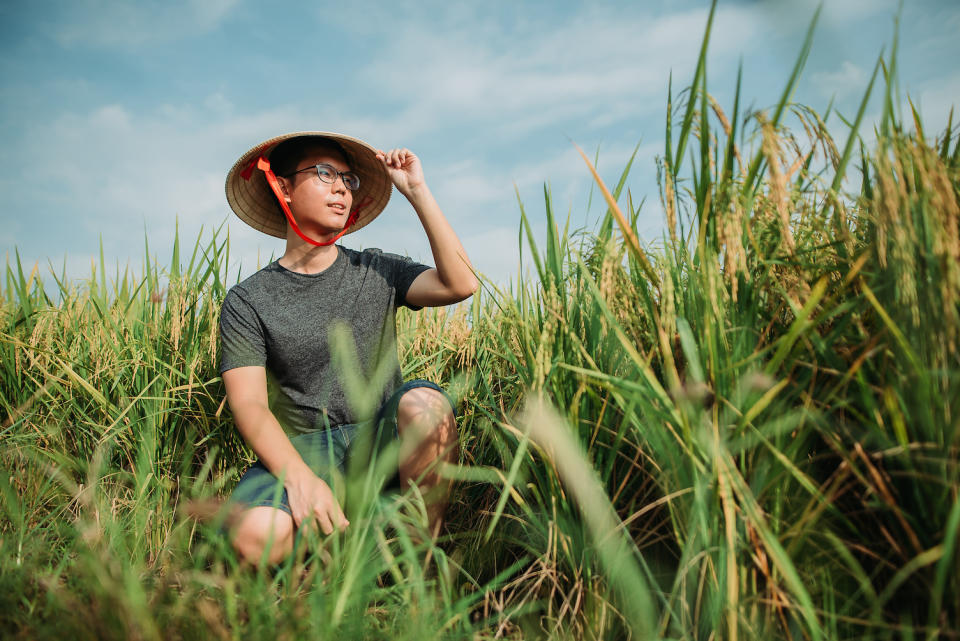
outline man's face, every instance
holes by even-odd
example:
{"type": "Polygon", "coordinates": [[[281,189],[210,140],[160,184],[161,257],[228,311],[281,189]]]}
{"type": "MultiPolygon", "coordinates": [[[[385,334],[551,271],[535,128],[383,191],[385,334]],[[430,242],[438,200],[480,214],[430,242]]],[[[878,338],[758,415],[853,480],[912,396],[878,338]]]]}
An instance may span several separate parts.
{"type": "Polygon", "coordinates": [[[296,170],[308,169],[284,179],[289,206],[296,222],[303,232],[310,236],[321,236],[340,232],[346,224],[352,205],[353,193],[344,185],[342,177],[336,175],[333,184],[322,181],[314,167],[319,164],[325,164],[332,167],[338,172],[346,172],[350,170],[343,156],[332,150],[318,149],[309,153],[298,163],[296,170]]]}

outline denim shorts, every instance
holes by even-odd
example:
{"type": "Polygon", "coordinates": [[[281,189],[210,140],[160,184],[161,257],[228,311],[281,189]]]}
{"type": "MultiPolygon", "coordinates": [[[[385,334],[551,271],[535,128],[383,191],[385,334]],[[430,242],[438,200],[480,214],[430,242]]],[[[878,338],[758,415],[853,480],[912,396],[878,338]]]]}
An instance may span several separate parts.
{"type": "MultiPolygon", "coordinates": [[[[400,398],[410,390],[423,387],[441,392],[454,409],[453,402],[444,390],[431,381],[417,379],[403,383],[380,408],[374,421],[356,424],[347,424],[308,432],[291,437],[291,443],[312,471],[332,487],[336,476],[341,476],[347,472],[348,463],[364,465],[365,461],[357,461],[358,456],[368,460],[371,450],[381,451],[385,446],[398,439],[396,415],[400,398]],[[358,454],[358,450],[365,450],[364,454],[358,454]]],[[[275,507],[291,515],[287,493],[280,481],[259,460],[244,472],[229,500],[241,505],[246,509],[263,506],[275,507]]],[[[398,480],[395,473],[388,484],[395,484],[398,480]]]]}

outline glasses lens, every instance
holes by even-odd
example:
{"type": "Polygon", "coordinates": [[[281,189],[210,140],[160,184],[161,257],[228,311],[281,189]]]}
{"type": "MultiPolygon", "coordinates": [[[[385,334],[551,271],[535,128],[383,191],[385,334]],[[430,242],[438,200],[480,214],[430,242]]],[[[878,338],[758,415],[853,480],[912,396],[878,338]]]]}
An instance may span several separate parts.
{"type": "Polygon", "coordinates": [[[360,184],[360,180],[358,175],[352,172],[346,172],[341,175],[343,180],[346,187],[351,190],[357,190],[360,184]]]}
{"type": "Polygon", "coordinates": [[[325,164],[319,164],[315,167],[322,182],[331,183],[335,182],[337,176],[337,172],[332,166],[325,164]]]}

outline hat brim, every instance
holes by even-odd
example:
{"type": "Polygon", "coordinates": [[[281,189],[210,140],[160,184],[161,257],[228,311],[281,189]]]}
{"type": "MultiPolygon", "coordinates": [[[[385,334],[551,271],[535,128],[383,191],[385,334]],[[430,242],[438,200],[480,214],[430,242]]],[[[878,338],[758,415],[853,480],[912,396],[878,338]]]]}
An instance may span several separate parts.
{"type": "Polygon", "coordinates": [[[345,150],[351,170],[360,175],[360,187],[352,193],[354,206],[366,202],[354,224],[347,230],[347,234],[355,232],[372,222],[386,207],[392,192],[392,183],[383,165],[376,157],[377,150],[363,141],[346,135],[330,132],[311,131],[290,133],[275,137],[261,143],[244,153],[228,172],[225,187],[226,197],[230,206],[240,219],[258,231],[280,238],[287,238],[287,222],[279,207],[277,200],[262,171],[256,169],[256,163],[261,155],[269,160],[270,153],[280,142],[299,137],[318,137],[335,141],[345,150]]]}

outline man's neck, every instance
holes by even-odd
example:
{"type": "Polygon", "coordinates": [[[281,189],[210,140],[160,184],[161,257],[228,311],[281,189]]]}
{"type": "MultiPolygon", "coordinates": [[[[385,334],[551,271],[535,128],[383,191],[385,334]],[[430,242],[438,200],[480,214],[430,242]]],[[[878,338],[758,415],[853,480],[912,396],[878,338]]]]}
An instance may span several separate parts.
{"type": "Polygon", "coordinates": [[[282,267],[291,271],[304,274],[314,274],[324,271],[334,263],[339,253],[336,245],[320,246],[314,246],[303,242],[293,243],[288,239],[286,251],[278,261],[282,267]]]}

